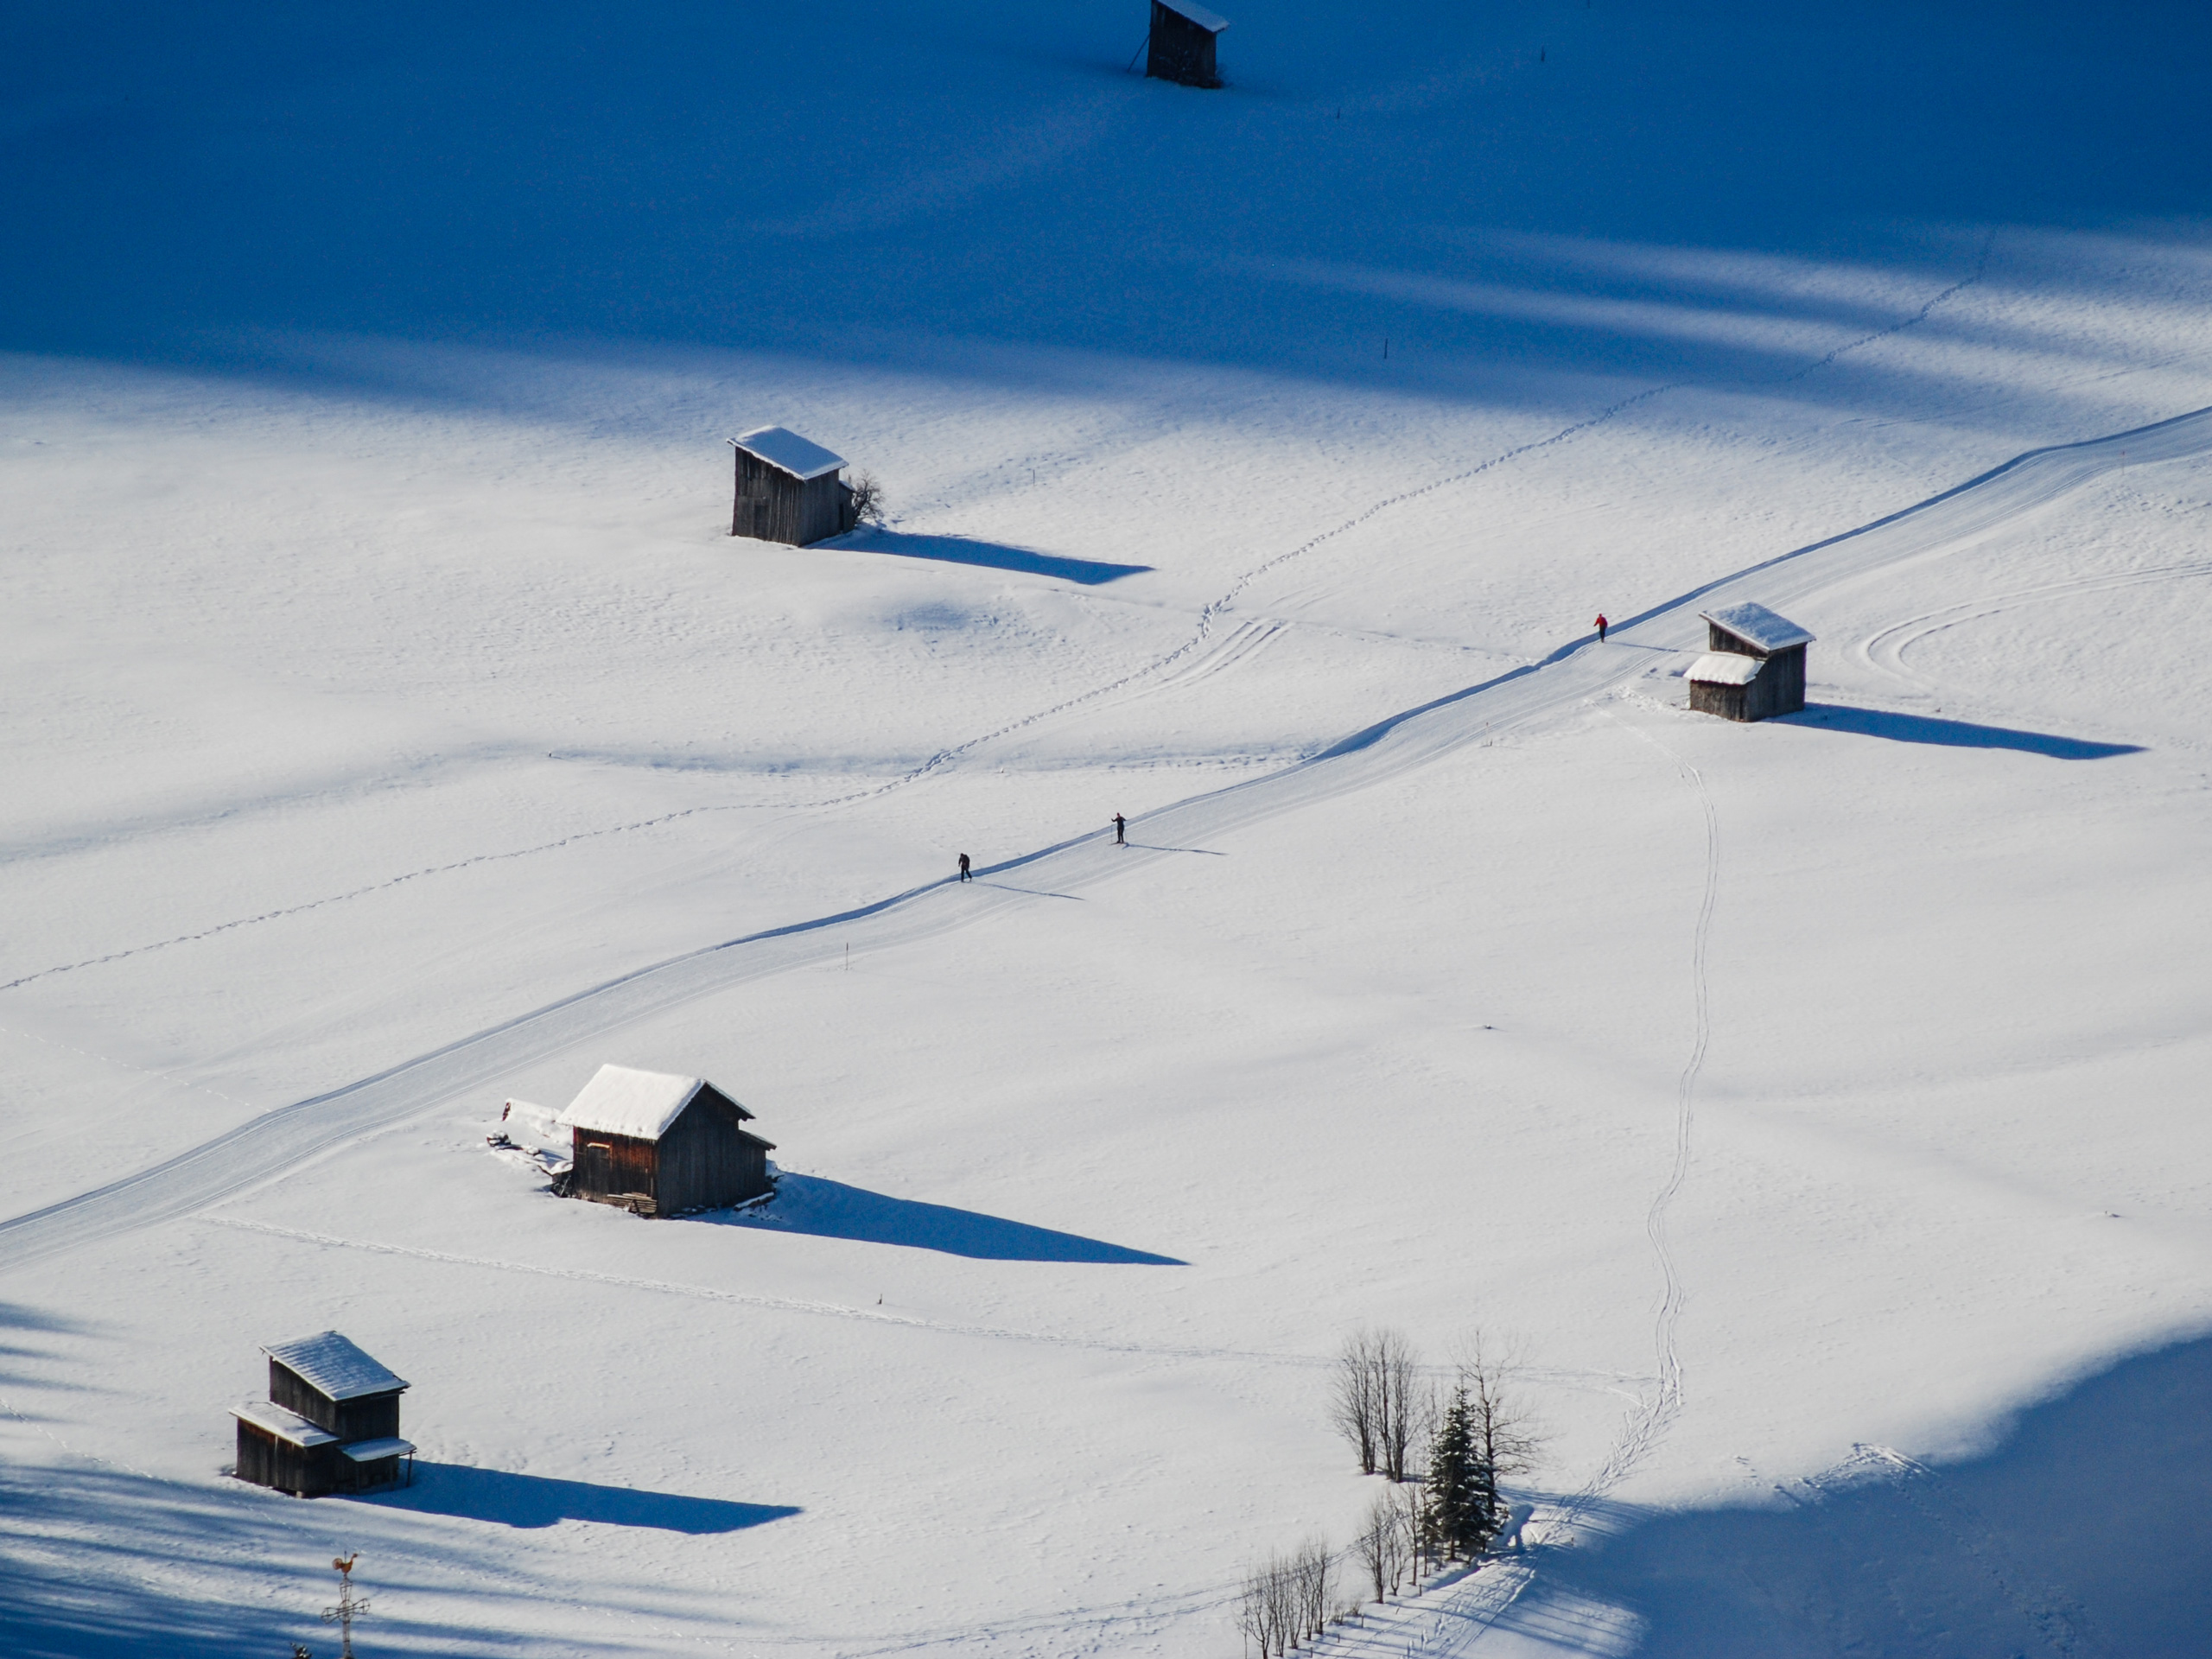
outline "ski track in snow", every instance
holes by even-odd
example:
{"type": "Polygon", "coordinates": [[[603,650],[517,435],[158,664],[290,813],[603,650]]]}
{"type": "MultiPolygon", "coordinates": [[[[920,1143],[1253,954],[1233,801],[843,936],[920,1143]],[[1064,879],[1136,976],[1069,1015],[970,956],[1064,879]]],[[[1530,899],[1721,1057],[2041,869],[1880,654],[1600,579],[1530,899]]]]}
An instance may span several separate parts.
{"type": "MultiPolygon", "coordinates": [[[[421,880],[498,861],[534,856],[603,836],[632,833],[710,813],[772,810],[798,811],[825,810],[874,798],[923,780],[976,750],[1149,680],[1148,691],[1186,687],[1245,661],[1271,643],[1288,625],[1262,619],[1240,624],[1207,651],[1219,620],[1251,586],[1266,576],[1398,506],[1480,476],[1525,456],[1566,442],[1651,399],[1700,383],[1682,380],[1644,389],[1540,439],[1512,448],[1470,467],[1373,503],[1353,517],[1248,569],[1199,613],[1193,633],[1182,645],[1125,675],[947,748],[898,776],[845,793],[807,801],[713,803],[568,836],[529,847],[480,855],[408,872],[330,896],[232,919],[178,936],[24,974],[0,984],[0,993],[63,974],[104,965],[387,891],[421,880]]],[[[1982,280],[1994,241],[1993,230],[1986,238],[1974,272],[1936,294],[1906,319],[1847,342],[1773,383],[1790,385],[1860,349],[1919,325],[1943,303],[1982,280]]]]}
{"type": "MultiPolygon", "coordinates": [[[[985,918],[1028,899],[1017,890],[981,883],[960,892],[949,876],[867,905],[710,945],[602,982],[371,1076],[272,1110],[162,1163],[0,1224],[0,1268],[14,1267],[204,1209],[358,1136],[452,1102],[525,1065],[573,1051],[650,1014],[837,956],[848,941],[868,951],[899,947],[985,918]]],[[[2212,407],[2125,432],[2030,451],[1910,507],[1731,574],[1652,607],[1615,627],[1622,649],[1579,638],[1540,660],[1386,718],[1287,768],[1186,799],[1134,821],[1153,841],[1188,847],[1316,801],[1397,777],[1484,738],[1610,690],[1647,671],[1653,652],[1694,649],[1697,605],[1752,598],[1783,609],[1829,585],[1981,535],[1999,523],[2044,506],[2119,464],[2123,445],[2136,463],[2212,451],[2212,407]]],[[[1103,832],[1090,832],[977,871],[982,876],[1020,871],[1056,892],[1135,874],[1163,853],[1111,849],[1103,832]]]]}
{"type": "MultiPolygon", "coordinates": [[[[1721,843],[1716,810],[1701,772],[1639,729],[1634,734],[1659,750],[1696,791],[1702,815],[1705,856],[1701,895],[1690,949],[1694,1028],[1692,1046],[1678,1081],[1671,1168],[1647,1213],[1647,1230],[1663,1287],[1653,1333],[1656,1382],[1651,1395],[1637,1403],[1605,1462],[1576,1492],[1539,1516],[1548,1529],[1572,1529],[1661,1442],[1681,1409],[1683,1375],[1675,1337],[1686,1291],[1668,1236],[1666,1217],[1689,1171],[1696,1086],[1711,1042],[1708,944],[1719,892],[1721,843]]],[[[1410,1659],[1440,1659],[1469,1650],[1515,1604],[1536,1577],[1534,1559],[1525,1548],[1522,1552],[1476,1564],[1459,1579],[1405,1605],[1419,1628],[1393,1650],[1410,1659]]],[[[1618,1650],[1623,1633],[1613,1620],[1579,1645],[1587,1651],[1618,1650]]],[[[1357,1651],[1372,1643],[1345,1642],[1347,1650],[1357,1651]]]]}
{"type": "Polygon", "coordinates": [[[2023,605],[2067,598],[2083,594],[2212,575],[2212,561],[2186,562],[2050,582],[2004,594],[1981,598],[1904,619],[1859,643],[1855,652],[1865,664],[1916,686],[1926,687],[1932,683],[1906,666],[1904,654],[1919,641],[1955,626],[2001,614],[2023,605]]]}

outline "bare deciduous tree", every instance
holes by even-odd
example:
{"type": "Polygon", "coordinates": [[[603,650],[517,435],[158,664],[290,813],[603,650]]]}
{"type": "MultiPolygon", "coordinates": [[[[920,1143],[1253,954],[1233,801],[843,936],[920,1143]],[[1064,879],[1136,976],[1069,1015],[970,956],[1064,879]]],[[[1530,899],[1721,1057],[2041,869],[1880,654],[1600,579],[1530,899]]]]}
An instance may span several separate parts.
{"type": "Polygon", "coordinates": [[[1385,1330],[1373,1338],[1379,1451],[1382,1471],[1391,1481],[1402,1483],[1408,1478],[1416,1427],[1419,1420],[1420,1366],[1412,1345],[1399,1332],[1385,1330]]]}
{"type": "Polygon", "coordinates": [[[884,496],[881,486],[872,474],[860,472],[847,487],[849,493],[849,511],[855,524],[882,525],[885,518],[884,496]]]}
{"type": "Polygon", "coordinates": [[[1290,1553],[1274,1553],[1246,1571],[1240,1592],[1236,1623],[1249,1649],[1255,1648],[1262,1659],[1278,1659],[1323,1634],[1337,1610],[1335,1604],[1335,1560],[1324,1541],[1311,1539],[1290,1553]]]}
{"type": "Polygon", "coordinates": [[[1276,1553],[1255,1564],[1246,1573],[1240,1595],[1238,1626],[1249,1643],[1256,1648],[1261,1659],[1277,1659],[1298,1644],[1300,1622],[1297,1560],[1276,1553]]]}
{"type": "Polygon", "coordinates": [[[1460,1386],[1465,1391],[1475,1461],[1487,1472],[1493,1530],[1504,1523],[1509,1508],[1497,1487],[1503,1479],[1535,1468],[1547,1437],[1539,1420],[1511,1382],[1523,1363],[1519,1349],[1487,1339],[1478,1329],[1454,1345],[1453,1359],[1460,1386]]]}
{"type": "Polygon", "coordinates": [[[1325,1541],[1314,1537],[1302,1545],[1294,1558],[1297,1581],[1297,1615],[1302,1637],[1317,1638],[1324,1633],[1333,1609],[1334,1560],[1325,1541]]]}
{"type": "Polygon", "coordinates": [[[1408,1479],[1420,1427],[1424,1390],[1421,1387],[1419,1362],[1412,1346],[1401,1333],[1388,1330],[1357,1332],[1346,1339],[1338,1355],[1331,1402],[1331,1420],[1354,1448],[1363,1473],[1382,1472],[1397,1483],[1408,1479]]]}
{"type": "Polygon", "coordinates": [[[1338,1358],[1331,1408],[1332,1423],[1354,1446],[1363,1475],[1374,1475],[1378,1466],[1379,1431],[1377,1390],[1376,1338],[1362,1329],[1345,1338],[1338,1358]]]}
{"type": "Polygon", "coordinates": [[[1413,1562],[1414,1519],[1407,1489],[1394,1487],[1379,1493],[1371,1504],[1364,1525],[1353,1547],[1353,1554],[1363,1569],[1376,1601],[1382,1602],[1397,1594],[1413,1562]]]}

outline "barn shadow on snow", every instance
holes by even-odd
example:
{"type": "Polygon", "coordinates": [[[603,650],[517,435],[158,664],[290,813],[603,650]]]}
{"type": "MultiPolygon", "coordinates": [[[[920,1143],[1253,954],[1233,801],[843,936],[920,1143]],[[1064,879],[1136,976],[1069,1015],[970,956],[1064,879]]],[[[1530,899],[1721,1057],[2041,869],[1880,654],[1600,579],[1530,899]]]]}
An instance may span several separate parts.
{"type": "Polygon", "coordinates": [[[881,530],[865,530],[843,537],[835,544],[857,551],[996,569],[1042,575],[1085,585],[1100,585],[1154,569],[1148,565],[1114,563],[1054,556],[1027,549],[955,536],[925,535],[881,530]]]}
{"type": "Polygon", "coordinates": [[[1808,703],[1802,713],[1778,717],[1788,722],[1904,742],[1940,746],[2012,750],[2064,760],[2093,760],[2143,752],[2141,746],[2100,742],[1941,718],[1825,703],[1808,703]]]}
{"type": "Polygon", "coordinates": [[[413,1484],[351,1500],[379,1507],[481,1521],[521,1529],[538,1529],[570,1519],[697,1536],[735,1532],[799,1514],[796,1507],[742,1503],[528,1475],[468,1466],[417,1461],[413,1484]]]}
{"type": "Polygon", "coordinates": [[[697,1217],[726,1224],[932,1250],[973,1259],[1131,1265],[1188,1265],[1179,1259],[957,1208],[890,1197],[821,1178],[785,1173],[780,1176],[773,1202],[757,1209],[697,1217]]]}
{"type": "Polygon", "coordinates": [[[1566,1651],[1636,1656],[1640,1659],[1775,1659],[1775,1656],[1859,1653],[1948,1659],[2047,1653],[2113,1654],[2153,1659],[2202,1654],[2212,1624],[2212,1529],[2202,1524],[2203,1494],[2212,1488],[2212,1339],[2196,1339],[2128,1359],[2018,1414],[1993,1448],[1958,1461],[1925,1467],[1870,1446],[1815,1482],[1765,1487],[1743,1506],[1658,1514],[1621,1510],[1598,1516],[1573,1549],[1537,1548],[1537,1577],[1498,1623],[1566,1651]]]}

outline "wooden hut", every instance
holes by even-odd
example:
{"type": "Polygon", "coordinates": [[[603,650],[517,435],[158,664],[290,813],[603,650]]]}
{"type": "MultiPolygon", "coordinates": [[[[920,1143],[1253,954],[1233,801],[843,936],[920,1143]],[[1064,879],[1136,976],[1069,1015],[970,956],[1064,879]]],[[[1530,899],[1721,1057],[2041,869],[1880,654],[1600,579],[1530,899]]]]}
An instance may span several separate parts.
{"type": "Polygon", "coordinates": [[[1691,709],[1738,721],[1756,721],[1802,710],[1805,707],[1806,648],[1815,636],[1760,604],[1747,602],[1700,613],[1708,625],[1708,649],[1688,671],[1691,709]]]}
{"type": "Polygon", "coordinates": [[[1217,68],[1217,39],[1229,25],[1226,20],[1190,0],[1151,0],[1151,23],[1147,43],[1147,75],[1197,87],[1217,88],[1222,85],[1217,68]]]}
{"type": "Polygon", "coordinates": [[[851,492],[837,476],[846,463],[842,457],[779,425],[759,428],[730,440],[735,457],[735,482],[731,534],[802,547],[846,532],[855,525],[851,492]]]}
{"type": "Polygon", "coordinates": [[[374,1490],[411,1478],[414,1446],[399,1436],[399,1395],[410,1386],[340,1334],[333,1331],[262,1349],[270,1362],[269,1402],[253,1402],[232,1410],[237,1423],[237,1473],[239,1478],[303,1497],[374,1490]]]}
{"type": "Polygon", "coordinates": [[[557,1120],[573,1134],[569,1195],[620,1205],[645,1217],[664,1216],[725,1207],[762,1196],[771,1190],[766,1156],[774,1147],[740,1127],[754,1115],[704,1080],[604,1064],[557,1120]]]}

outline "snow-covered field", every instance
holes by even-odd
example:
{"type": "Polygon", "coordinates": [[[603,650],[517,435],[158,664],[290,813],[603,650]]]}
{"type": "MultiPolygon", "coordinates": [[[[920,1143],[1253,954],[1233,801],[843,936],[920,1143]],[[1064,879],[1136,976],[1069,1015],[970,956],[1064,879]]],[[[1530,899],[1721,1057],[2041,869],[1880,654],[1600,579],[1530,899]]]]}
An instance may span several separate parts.
{"type": "Polygon", "coordinates": [[[2212,285],[2200,17],[2147,10],[2100,28],[1899,11],[1797,26],[1724,10],[1660,23],[1596,8],[1430,9],[1236,14],[1211,95],[1122,76],[1141,7],[887,10],[855,1],[808,16],[654,9],[256,24],[114,9],[11,29],[0,222],[1,1101],[12,1179],[0,1262],[0,1650],[28,1656],[322,1652],[334,1551],[360,1551],[365,1654],[1229,1655],[1245,1564],[1314,1534],[1342,1546],[1372,1495],[1327,1425],[1328,1357],[1355,1326],[1396,1325],[1436,1357],[1472,1327],[1518,1343],[1549,1438],[1529,1549],[1332,1635],[1340,1655],[2188,1655],[2212,1626],[2212,285]],[[760,1213],[664,1223],[567,1202],[484,1141],[510,1096],[559,1104],[607,1060],[709,1077],[755,1111],[786,1178],[760,1213]],[[221,1475],[265,1343],[335,1325],[405,1377],[416,1484],[369,1500],[282,1498],[221,1475]],[[728,537],[728,434],[776,421],[882,479],[891,524],[803,551],[728,537]],[[1686,711],[1701,607],[1762,601],[1815,632],[1806,714],[1745,728],[1686,711]]]}

